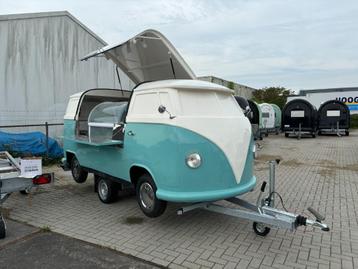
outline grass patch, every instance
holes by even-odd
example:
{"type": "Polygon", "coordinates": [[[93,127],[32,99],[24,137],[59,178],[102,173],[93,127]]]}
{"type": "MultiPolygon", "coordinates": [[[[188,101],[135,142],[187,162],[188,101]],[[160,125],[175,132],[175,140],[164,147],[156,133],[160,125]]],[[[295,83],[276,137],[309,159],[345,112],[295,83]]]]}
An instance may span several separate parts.
{"type": "Polygon", "coordinates": [[[40,228],[41,232],[51,232],[51,230],[50,226],[46,225],[45,225],[40,228]]]}
{"type": "Polygon", "coordinates": [[[13,151],[10,148],[4,147],[5,149],[12,157],[17,158],[22,158],[37,157],[41,157],[42,159],[42,165],[45,166],[49,166],[54,165],[62,163],[61,162],[62,157],[53,158],[51,157],[46,156],[45,154],[41,155],[35,155],[28,153],[13,151]]]}
{"type": "Polygon", "coordinates": [[[351,115],[350,118],[350,128],[357,129],[358,127],[358,114],[353,114],[355,115],[351,115]]]}
{"type": "Polygon", "coordinates": [[[123,222],[125,224],[130,225],[135,224],[139,224],[143,223],[144,219],[140,217],[130,216],[131,217],[126,217],[123,222]]]}
{"type": "Polygon", "coordinates": [[[47,157],[45,156],[41,156],[42,158],[42,162],[43,166],[49,166],[54,165],[62,163],[61,162],[62,157],[54,158],[47,157]]]}
{"type": "Polygon", "coordinates": [[[318,172],[318,174],[319,174],[324,177],[335,177],[336,175],[336,169],[334,169],[322,167],[318,172]]]}
{"type": "Polygon", "coordinates": [[[354,172],[358,171],[358,163],[356,164],[354,164],[346,165],[342,167],[341,168],[341,169],[346,170],[352,171],[354,172]]]}
{"type": "Polygon", "coordinates": [[[10,208],[1,207],[0,210],[1,215],[5,218],[10,218],[10,214],[11,210],[10,208]]]}
{"type": "Polygon", "coordinates": [[[282,164],[283,165],[291,166],[296,167],[302,165],[303,165],[305,164],[295,159],[293,159],[291,160],[283,161],[282,164]]]}
{"type": "Polygon", "coordinates": [[[278,155],[261,154],[258,154],[258,156],[256,160],[259,162],[265,162],[278,159],[282,160],[282,157],[278,155]]]}

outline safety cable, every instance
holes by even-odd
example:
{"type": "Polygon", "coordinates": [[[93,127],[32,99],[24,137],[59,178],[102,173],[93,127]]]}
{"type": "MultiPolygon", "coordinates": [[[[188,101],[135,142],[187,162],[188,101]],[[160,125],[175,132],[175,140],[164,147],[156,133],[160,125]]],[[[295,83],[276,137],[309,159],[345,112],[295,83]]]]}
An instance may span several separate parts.
{"type": "Polygon", "coordinates": [[[281,204],[283,208],[287,213],[288,211],[285,206],[283,200],[282,196],[278,193],[278,192],[274,191],[270,193],[268,198],[270,202],[271,200],[272,193],[273,194],[277,194],[280,199],[281,204]]]}

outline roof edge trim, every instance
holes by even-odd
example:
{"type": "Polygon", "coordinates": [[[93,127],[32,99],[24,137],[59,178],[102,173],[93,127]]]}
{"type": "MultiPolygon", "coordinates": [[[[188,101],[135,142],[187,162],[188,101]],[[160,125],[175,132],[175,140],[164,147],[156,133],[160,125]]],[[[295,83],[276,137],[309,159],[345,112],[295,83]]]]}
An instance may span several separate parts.
{"type": "Polygon", "coordinates": [[[106,42],[91,30],[75,17],[69,12],[67,11],[50,11],[48,12],[27,13],[12,14],[4,15],[0,15],[0,21],[18,20],[31,19],[41,18],[54,17],[66,16],[76,23],[87,32],[97,40],[104,45],[108,45],[106,42]]]}

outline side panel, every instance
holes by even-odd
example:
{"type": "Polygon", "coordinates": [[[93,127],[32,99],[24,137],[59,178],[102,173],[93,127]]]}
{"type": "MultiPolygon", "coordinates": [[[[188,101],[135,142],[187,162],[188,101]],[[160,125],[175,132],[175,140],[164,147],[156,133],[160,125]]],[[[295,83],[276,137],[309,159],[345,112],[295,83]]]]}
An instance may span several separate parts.
{"type": "Polygon", "coordinates": [[[66,150],[66,147],[71,146],[68,144],[68,140],[70,139],[74,139],[75,137],[75,127],[76,123],[75,120],[64,119],[64,147],[66,150]]]}
{"type": "Polygon", "coordinates": [[[157,195],[160,199],[178,202],[196,202],[222,199],[238,195],[251,190],[255,186],[256,180],[252,173],[253,157],[252,150],[253,142],[245,146],[250,148],[241,149],[245,156],[238,154],[236,158],[245,160],[245,166],[241,178],[237,181],[227,158],[221,149],[209,140],[194,132],[183,128],[162,124],[138,123],[127,123],[123,148],[112,146],[99,147],[77,143],[73,140],[74,136],[74,121],[65,121],[65,137],[64,141],[65,151],[70,151],[75,153],[81,165],[93,169],[130,181],[129,172],[131,165],[137,165],[149,168],[151,173],[158,188],[157,195]],[[186,164],[185,159],[188,154],[198,152],[202,158],[202,165],[196,169],[189,168],[186,164]]]}
{"type": "Polygon", "coordinates": [[[125,149],[118,146],[113,145],[105,146],[97,146],[79,143],[75,139],[75,121],[71,120],[64,120],[64,150],[65,152],[69,151],[74,153],[82,166],[96,170],[110,175],[116,177],[126,180],[130,181],[129,172],[129,168],[133,160],[129,161],[128,156],[124,153],[125,149]]]}

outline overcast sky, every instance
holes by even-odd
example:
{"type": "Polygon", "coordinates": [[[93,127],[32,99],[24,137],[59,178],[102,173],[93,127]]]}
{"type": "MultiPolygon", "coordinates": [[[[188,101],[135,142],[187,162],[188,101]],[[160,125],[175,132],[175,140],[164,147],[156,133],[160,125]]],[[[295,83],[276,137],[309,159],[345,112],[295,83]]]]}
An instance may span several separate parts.
{"type": "Polygon", "coordinates": [[[212,75],[257,88],[269,86],[283,86],[294,90],[316,88],[358,86],[358,0],[337,1],[323,0],[242,0],[201,1],[197,0],[176,1],[106,0],[60,0],[56,1],[44,0],[0,0],[0,14],[67,10],[107,42],[116,43],[124,41],[145,29],[151,28],[161,31],[171,41],[191,67],[197,76],[212,75]]]}

